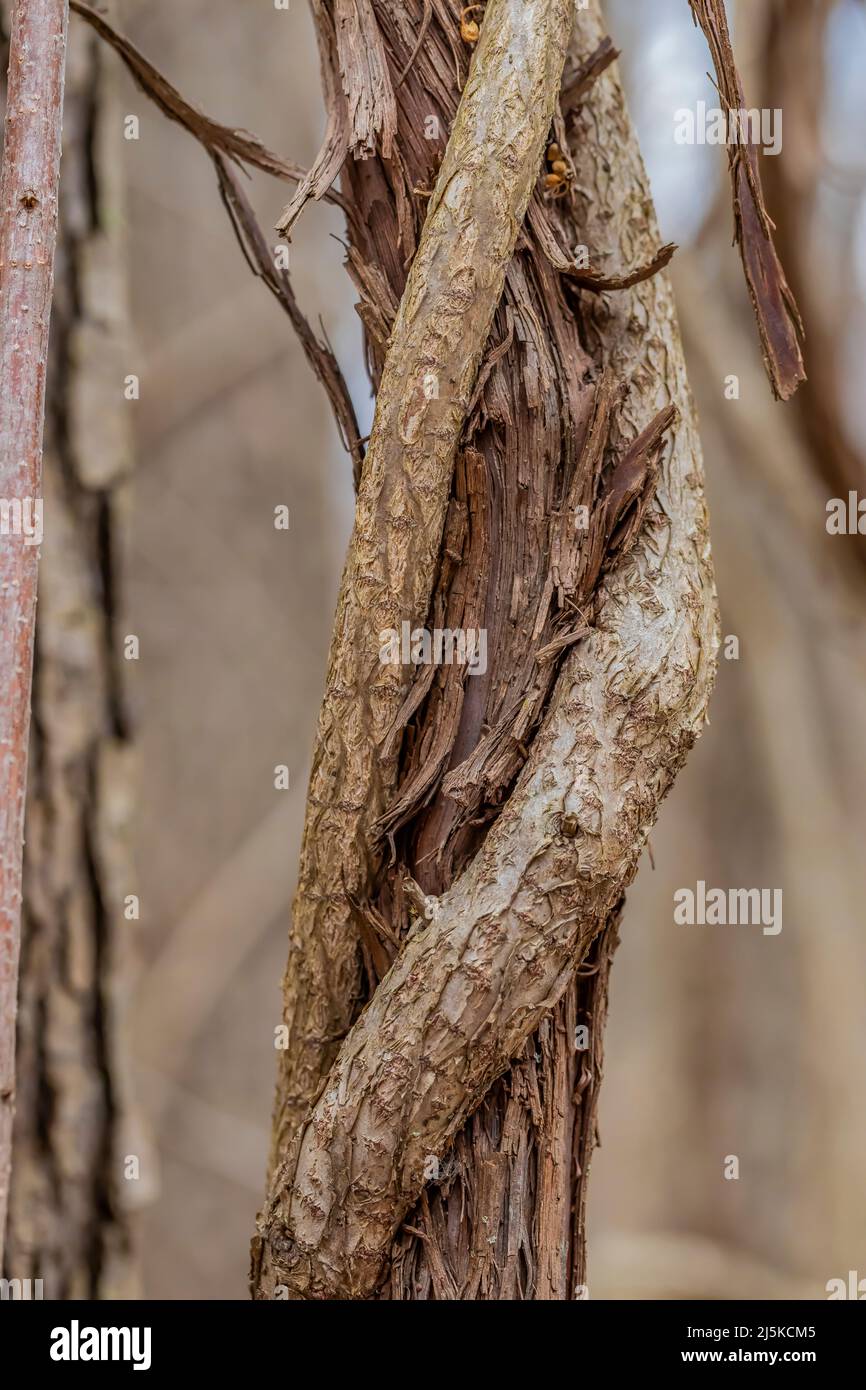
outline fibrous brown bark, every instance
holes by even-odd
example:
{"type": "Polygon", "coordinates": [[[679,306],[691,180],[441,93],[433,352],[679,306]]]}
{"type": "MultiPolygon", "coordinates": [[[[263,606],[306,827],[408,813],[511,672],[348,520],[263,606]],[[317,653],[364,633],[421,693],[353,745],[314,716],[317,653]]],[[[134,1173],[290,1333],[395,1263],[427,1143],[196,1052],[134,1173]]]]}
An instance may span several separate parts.
{"type": "MultiPolygon", "coordinates": [[[[400,789],[379,829],[391,831],[397,863],[364,894],[338,889],[354,905],[373,995],[322,1083],[335,1043],[321,1023],[350,1017],[359,1005],[355,940],[344,930],[305,942],[295,933],[287,980],[288,1017],[308,1019],[304,1085],[290,1053],[278,1100],[271,1190],[254,1247],[253,1287],[260,1296],[370,1296],[380,1288],[391,1255],[393,1297],[569,1297],[582,1281],[580,1164],[591,1144],[591,1101],[582,1109],[572,1035],[579,1005],[573,972],[617,908],[661,799],[702,723],[716,654],[715,610],[697,442],[668,284],[620,271],[658,262],[658,241],[645,178],[617,82],[601,79],[572,146],[562,116],[553,123],[560,146],[573,149],[573,195],[558,212],[534,196],[463,432],[430,621],[483,612],[493,654],[492,669],[468,690],[452,668],[418,679],[388,733],[386,757],[403,741],[400,789]],[[631,287],[610,300],[584,301],[559,281],[575,236],[631,287]],[[443,1185],[425,1195],[405,1239],[391,1240],[467,1118],[485,1103],[461,1138],[443,1185]],[[577,541],[566,519],[582,503],[592,510],[588,535],[577,541]],[[307,1097],[323,1083],[309,1120],[294,1131],[307,1097]],[[521,1060],[498,1092],[489,1089],[514,1057],[521,1060]],[[673,444],[664,438],[679,411],[673,444]],[[531,1057],[523,1050],[540,1024],[531,1057]],[[658,503],[649,502],[658,469],[658,503]]],[[[388,330],[403,289],[403,262],[422,218],[409,193],[434,172],[436,151],[420,144],[425,113],[449,126],[461,79],[457,9],[435,3],[420,46],[416,18],[371,4],[395,81],[400,74],[395,152],[346,165],[346,186],[364,210],[365,239],[350,248],[375,380],[388,371],[388,330]],[[458,68],[456,85],[442,57],[451,51],[458,68]]],[[[351,74],[341,71],[330,6],[316,6],[328,91],[351,88],[351,74]]],[[[604,37],[596,7],[577,15],[575,60],[587,60],[604,37]]],[[[365,544],[387,544],[389,517],[368,517],[365,544]]],[[[404,383],[404,405],[411,403],[418,377],[404,383]]],[[[595,1003],[604,1005],[605,958],[595,1003]]],[[[314,786],[311,814],[323,814],[314,786]]]]}
{"type": "MultiPolygon", "coordinates": [[[[388,324],[390,351],[379,378],[376,415],[359,490],[354,530],[342,582],[312,771],[285,990],[285,1015],[290,1030],[275,1141],[279,1149],[306,1112],[337,1043],[349,1028],[360,991],[359,961],[351,898],[367,895],[375,865],[370,827],[386,807],[397,777],[397,751],[384,745],[406,693],[409,675],[403,666],[380,664],[381,634],[407,620],[414,626],[427,618],[457,447],[479,364],[549,130],[569,34],[569,5],[563,0],[493,0],[474,59],[393,326],[388,324]]],[[[322,46],[360,93],[353,109],[379,106],[367,92],[371,71],[346,69],[352,54],[340,46],[340,5],[331,18],[327,6],[317,6],[322,46]]],[[[398,267],[415,249],[407,171],[395,162],[392,169],[399,184],[396,237],[390,248],[398,267]]],[[[380,30],[371,10],[367,36],[372,48],[380,30]]]]}
{"type": "MultiPolygon", "coordinates": [[[[0,182],[0,501],[17,505],[32,520],[36,503],[42,504],[41,467],[46,368],[56,232],[67,15],[67,0],[34,0],[14,6],[11,23],[3,164],[0,182]]],[[[15,1088],[15,1026],[20,929],[22,843],[38,557],[34,534],[26,535],[14,518],[0,539],[0,660],[3,666],[0,699],[0,1256],[5,1226],[15,1088]]]]}
{"type": "Polygon", "coordinates": [[[121,175],[122,111],[98,41],[81,29],[70,36],[66,86],[61,211],[47,388],[44,477],[47,518],[40,568],[30,766],[25,826],[24,891],[18,1032],[18,1082],[5,1268],[7,1277],[41,1279],[46,1299],[127,1297],[136,1290],[127,1212],[136,1186],[123,1161],[137,1149],[129,1141],[126,1065],[118,1021],[128,988],[132,923],[124,919],[124,899],[135,889],[129,853],[133,787],[132,753],[122,682],[119,573],[129,500],[131,407],[123,395],[123,378],[134,366],[127,334],[121,175]]]}

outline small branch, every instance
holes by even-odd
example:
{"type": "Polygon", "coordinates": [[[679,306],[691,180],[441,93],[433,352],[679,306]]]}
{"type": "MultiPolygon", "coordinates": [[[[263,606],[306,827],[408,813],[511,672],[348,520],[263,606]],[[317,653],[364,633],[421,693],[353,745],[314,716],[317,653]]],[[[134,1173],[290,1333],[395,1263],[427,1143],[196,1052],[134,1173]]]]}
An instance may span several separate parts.
{"type": "Polygon", "coordinates": [[[333,352],[328,344],[319,341],[299,307],[287,272],[277,268],[272,254],[249,202],[231,165],[222,154],[216,153],[214,159],[222,198],[240,246],[253,273],[263,281],[288,315],[312,369],[325,388],[346,448],[353,458],[354,481],[357,490],[364,453],[353,405],[345,382],[333,352]]]}
{"type": "MultiPolygon", "coordinates": [[[[805,328],[773,242],[774,227],[764,203],[756,147],[751,141],[732,141],[729,134],[728,157],[732,187],[736,242],[739,248],[760,336],[765,367],[776,399],[788,400],[806,378],[802,349],[805,328]]],[[[695,20],[706,36],[713,59],[720,97],[727,117],[745,110],[744,92],[734,57],[723,0],[688,0],[695,20]]]]}
{"type": "Polygon", "coordinates": [[[621,55],[609,37],[605,37],[598,45],[591,55],[581,63],[575,73],[564,82],[560,98],[560,106],[563,115],[566,119],[578,109],[601,74],[621,55]]]}
{"type": "MultiPolygon", "coordinates": [[[[262,279],[289,316],[309,363],[325,387],[346,449],[352,457],[356,490],[364,454],[351,398],[331,347],[319,342],[297,304],[287,271],[277,269],[251,206],[232,168],[249,164],[278,178],[304,183],[308,176],[303,169],[272,154],[256,136],[218,124],[184,99],[177,90],[125,37],[82,0],[70,0],[71,7],[119,54],[141,90],[171,120],[181,125],[203,146],[214,162],[222,200],[243,254],[254,274],[262,279]]],[[[352,211],[337,192],[322,194],[352,217],[352,211]]]]}
{"type": "Polygon", "coordinates": [[[650,261],[618,274],[606,275],[591,264],[582,268],[565,251],[544,204],[536,192],[529,207],[528,222],[549,263],[560,273],[582,288],[595,293],[627,290],[654,276],[667,267],[679,247],[673,242],[661,246],[650,261]]]}
{"type": "Polygon", "coordinates": [[[0,504],[3,510],[0,532],[0,879],[0,1264],[6,1222],[15,1084],[15,1038],[20,930],[23,818],[26,783],[39,540],[41,536],[41,472],[46,373],[56,237],[61,134],[68,8],[66,0],[28,0],[13,7],[2,176],[0,180],[0,504]]]}
{"type": "MultiPolygon", "coordinates": [[[[222,125],[185,100],[181,94],[133,44],[101,15],[83,0],[70,0],[70,8],[90,25],[118,54],[144,94],[157,105],[169,119],[179,124],[197,139],[213,157],[218,153],[237,163],[251,165],[279,179],[299,183],[309,176],[303,168],[272,153],[255,134],[222,125]]],[[[349,214],[349,209],[339,193],[331,191],[322,195],[349,214]]]]}

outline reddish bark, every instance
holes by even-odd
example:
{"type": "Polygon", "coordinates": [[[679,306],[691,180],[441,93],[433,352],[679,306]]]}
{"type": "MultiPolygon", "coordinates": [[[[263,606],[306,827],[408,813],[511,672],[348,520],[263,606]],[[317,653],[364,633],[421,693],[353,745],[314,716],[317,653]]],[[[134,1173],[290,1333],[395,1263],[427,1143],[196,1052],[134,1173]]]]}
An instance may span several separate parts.
{"type": "Polygon", "coordinates": [[[52,296],[68,7],[67,0],[22,0],[13,12],[0,204],[0,502],[5,503],[0,541],[0,819],[0,1255],[5,1225],[14,1098],[15,1023],[20,932],[23,809],[27,766],[38,556],[34,536],[21,533],[23,517],[33,526],[35,502],[41,497],[41,460],[49,325],[52,296]]]}

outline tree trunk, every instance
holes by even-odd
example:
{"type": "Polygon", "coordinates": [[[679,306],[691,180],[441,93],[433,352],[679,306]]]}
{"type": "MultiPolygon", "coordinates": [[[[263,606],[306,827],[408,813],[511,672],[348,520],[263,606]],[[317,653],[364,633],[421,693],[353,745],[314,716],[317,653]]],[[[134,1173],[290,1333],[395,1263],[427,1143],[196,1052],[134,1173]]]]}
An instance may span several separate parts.
{"type": "Polygon", "coordinates": [[[24,814],[31,707],[38,558],[43,526],[42,460],[45,410],[45,382],[55,261],[68,6],[65,0],[34,0],[15,6],[7,22],[8,77],[5,98],[3,163],[0,175],[0,540],[0,1047],[0,1262],[8,1207],[16,1076],[15,1042],[20,951],[24,814]]]}
{"type": "Polygon", "coordinates": [[[83,26],[70,36],[61,182],[61,221],[50,349],[44,467],[45,527],[41,558],[24,868],[24,897],[18,1039],[18,1085],[5,1269],[7,1277],[42,1279],[46,1299],[129,1297],[136,1292],[125,1193],[133,1191],[135,1170],[126,1128],[127,1081],[118,1031],[129,961],[124,901],[134,890],[129,851],[132,792],[131,746],[122,683],[122,630],[118,630],[119,574],[131,463],[129,405],[124,399],[124,376],[132,370],[126,333],[121,181],[122,120],[109,59],[83,26]]]}
{"type": "MultiPolygon", "coordinates": [[[[278,1087],[270,1191],[253,1249],[253,1288],[260,1297],[573,1298],[585,1285],[583,1217],[610,961],[620,904],[662,797],[701,727],[714,669],[716,623],[698,444],[668,279],[642,273],[663,261],[646,180],[616,75],[607,75],[588,93],[585,111],[557,106],[552,129],[570,171],[563,199],[545,200],[537,178],[474,392],[464,408],[443,541],[428,608],[393,613],[438,628],[486,629],[489,665],[469,680],[459,666],[424,667],[374,746],[373,771],[395,764],[368,817],[357,786],[342,802],[340,778],[313,785],[285,994],[291,1040],[278,1087]],[[334,882],[321,842],[352,801],[361,872],[334,882]],[[305,897],[324,905],[327,931],[304,922],[305,897]],[[616,282],[626,286],[607,296],[582,290],[616,282]],[[573,249],[588,246],[592,270],[573,249]]],[[[340,140],[358,156],[343,169],[343,191],[351,205],[349,266],[358,287],[374,385],[387,380],[400,318],[416,301],[406,271],[459,167],[471,182],[474,160],[454,136],[458,100],[484,87],[491,111],[509,110],[483,39],[467,80],[471,48],[461,40],[459,7],[441,0],[396,11],[382,0],[339,0],[314,5],[332,121],[315,180],[339,166],[340,140]],[[346,36],[362,22],[370,65],[359,72],[346,36]]],[[[570,90],[605,35],[595,3],[578,13],[565,85],[570,90]]],[[[359,512],[367,552],[392,543],[399,514],[369,505],[370,460],[361,477],[359,512]]],[[[334,720],[321,723],[316,765],[333,758],[334,720]]],[[[507,37],[506,4],[490,4],[483,22],[507,37]]],[[[421,387],[417,369],[399,404],[409,410],[421,387]]],[[[373,438],[389,429],[380,400],[373,438]]],[[[287,226],[302,205],[303,188],[286,214],[287,226]]],[[[358,523],[346,572],[358,558],[358,523]]],[[[428,275],[428,302],[440,292],[428,275]]]]}

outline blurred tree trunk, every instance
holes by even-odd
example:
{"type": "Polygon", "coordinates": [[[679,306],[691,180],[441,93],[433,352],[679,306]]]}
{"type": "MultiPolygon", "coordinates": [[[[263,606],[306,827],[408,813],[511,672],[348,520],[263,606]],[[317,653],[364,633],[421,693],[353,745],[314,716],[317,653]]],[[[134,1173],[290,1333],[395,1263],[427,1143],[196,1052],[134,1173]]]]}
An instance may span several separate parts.
{"type": "MultiPolygon", "coordinates": [[[[134,891],[128,851],[132,799],[131,752],[122,685],[122,633],[117,631],[118,581],[130,466],[129,404],[124,400],[124,376],[135,369],[128,355],[120,167],[123,130],[111,69],[94,36],[73,27],[69,43],[61,182],[60,228],[48,373],[44,468],[44,535],[40,565],[29,782],[25,824],[24,907],[17,1055],[18,1076],[5,1275],[43,1280],[46,1299],[128,1297],[136,1290],[124,1193],[126,1079],[118,1030],[128,959],[123,899],[134,891]]],[[[8,34],[9,0],[2,0],[3,32],[8,34]]]]}
{"type": "Polygon", "coordinates": [[[866,876],[852,829],[863,821],[866,778],[866,627],[858,537],[830,537],[825,528],[827,498],[857,486],[857,451],[846,439],[840,388],[844,370],[844,323],[856,276],[845,242],[854,225],[843,202],[820,243],[811,224],[821,185],[825,24],[833,6],[823,0],[744,0],[740,12],[750,28],[741,48],[754,56],[745,86],[755,104],[784,108],[785,152],[762,165],[778,247],[805,316],[808,381],[782,412],[767,394],[748,301],[729,247],[730,214],[724,189],[693,252],[679,252],[673,272],[684,342],[707,455],[714,551],[723,603],[725,654],[713,703],[713,737],[699,748],[654,839],[656,872],[641,874],[629,902],[644,924],[619,962],[610,1049],[616,1060],[601,1104],[604,1129],[614,1136],[595,1184],[596,1277],[601,1296],[642,1298],[825,1297],[826,1279],[857,1265],[866,1217],[862,1173],[866,1152],[863,980],[866,960],[862,913],[866,876]],[[783,886],[785,930],[773,941],[706,932],[671,938],[671,891],[699,877],[712,884],[783,886]],[[721,1180],[726,1154],[740,1157],[741,1181],[721,1180]],[[727,374],[739,377],[739,400],[727,399],[727,374]]]}
{"type": "MultiPolygon", "coordinates": [[[[828,273],[815,275],[816,248],[823,245],[815,217],[828,150],[823,118],[828,78],[825,55],[828,25],[839,0],[767,0],[750,18],[757,31],[761,105],[784,110],[786,125],[784,157],[765,160],[767,193],[777,227],[780,254],[789,271],[792,289],[810,326],[810,373],[795,403],[795,413],[816,467],[834,496],[847,496],[848,490],[863,491],[864,461],[845,426],[843,396],[845,350],[853,297],[846,290],[856,278],[857,219],[853,214],[841,221],[844,231],[825,252],[828,273]]],[[[856,535],[849,544],[862,564],[866,559],[866,544],[856,535]]],[[[846,192],[853,201],[858,190],[852,186],[846,192]]]]}

